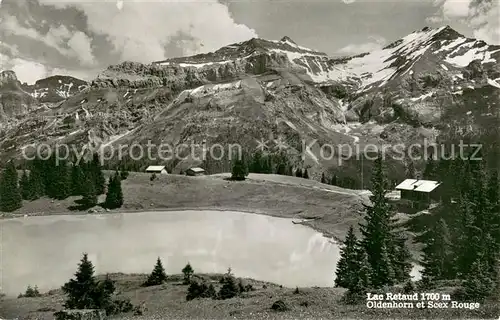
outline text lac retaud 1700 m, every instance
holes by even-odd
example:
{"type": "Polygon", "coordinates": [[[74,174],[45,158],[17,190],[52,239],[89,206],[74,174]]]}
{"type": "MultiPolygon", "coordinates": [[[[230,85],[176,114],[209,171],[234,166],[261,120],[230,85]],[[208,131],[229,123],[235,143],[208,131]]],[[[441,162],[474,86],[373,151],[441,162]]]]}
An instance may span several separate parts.
{"type": "Polygon", "coordinates": [[[379,294],[367,293],[367,302],[366,306],[369,308],[419,308],[440,309],[444,308],[461,309],[468,309],[472,310],[477,309],[481,306],[479,303],[462,302],[452,301],[450,294],[432,293],[423,292],[423,293],[404,294],[398,293],[391,293],[379,294]]]}

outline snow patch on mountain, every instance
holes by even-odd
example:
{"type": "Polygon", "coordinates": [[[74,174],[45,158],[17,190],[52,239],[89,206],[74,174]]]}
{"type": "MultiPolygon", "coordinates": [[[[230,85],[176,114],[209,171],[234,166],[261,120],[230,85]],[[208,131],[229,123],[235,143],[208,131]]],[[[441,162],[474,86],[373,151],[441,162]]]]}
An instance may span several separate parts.
{"type": "Polygon", "coordinates": [[[489,46],[486,44],[480,47],[471,47],[479,42],[475,41],[474,42],[470,42],[463,45],[454,50],[449,56],[445,58],[445,62],[461,67],[465,67],[469,65],[472,61],[476,60],[480,60],[484,63],[497,61],[491,58],[491,52],[488,52],[489,46]],[[454,53],[458,53],[461,49],[469,49],[460,55],[454,55],[454,53]]]}
{"type": "Polygon", "coordinates": [[[496,81],[491,79],[487,79],[487,83],[490,85],[495,87],[500,88],[500,84],[496,81]]]}

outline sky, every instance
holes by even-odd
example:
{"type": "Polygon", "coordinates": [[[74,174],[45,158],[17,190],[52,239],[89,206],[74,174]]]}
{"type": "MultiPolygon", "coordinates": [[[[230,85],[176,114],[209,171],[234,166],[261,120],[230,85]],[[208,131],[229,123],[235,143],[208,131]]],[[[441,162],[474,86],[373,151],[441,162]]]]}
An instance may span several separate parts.
{"type": "Polygon", "coordinates": [[[33,83],[39,79],[56,74],[69,75],[89,81],[109,65],[129,61],[147,63],[168,58],[212,51],[229,44],[244,41],[254,37],[279,40],[286,35],[300,45],[321,51],[333,56],[350,55],[376,50],[424,26],[437,27],[448,25],[466,36],[480,39],[492,44],[500,44],[500,0],[277,0],[0,0],[0,70],[14,70],[21,82],[33,83]]]}

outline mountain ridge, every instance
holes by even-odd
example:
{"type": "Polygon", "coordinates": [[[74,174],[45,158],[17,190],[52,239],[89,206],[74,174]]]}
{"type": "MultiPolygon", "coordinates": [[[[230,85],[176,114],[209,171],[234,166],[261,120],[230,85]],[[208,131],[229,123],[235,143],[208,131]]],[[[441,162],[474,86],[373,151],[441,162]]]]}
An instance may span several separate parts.
{"type": "MultiPolygon", "coordinates": [[[[448,26],[418,30],[378,50],[350,57],[332,58],[324,53],[300,46],[288,37],[283,37],[280,41],[255,38],[223,47],[213,52],[187,57],[172,58],[147,64],[125,62],[110,66],[89,82],[49,107],[10,121],[9,129],[0,134],[0,150],[19,150],[39,141],[60,141],[91,146],[138,143],[143,144],[148,140],[178,144],[188,141],[207,140],[212,143],[240,142],[250,146],[263,137],[271,140],[281,137],[298,152],[302,140],[355,144],[415,142],[424,139],[447,141],[455,136],[451,133],[467,130],[480,137],[486,132],[491,140],[499,106],[496,98],[500,88],[500,46],[491,46],[481,41],[465,37],[448,26]],[[27,134],[24,127],[38,128],[39,136],[27,134]],[[17,132],[12,129],[13,124],[20,126],[17,132]]],[[[295,166],[312,166],[318,172],[335,166],[332,160],[324,161],[318,158],[317,147],[300,160],[295,153],[289,157],[295,166]]],[[[178,171],[182,165],[175,160],[178,171]]]]}

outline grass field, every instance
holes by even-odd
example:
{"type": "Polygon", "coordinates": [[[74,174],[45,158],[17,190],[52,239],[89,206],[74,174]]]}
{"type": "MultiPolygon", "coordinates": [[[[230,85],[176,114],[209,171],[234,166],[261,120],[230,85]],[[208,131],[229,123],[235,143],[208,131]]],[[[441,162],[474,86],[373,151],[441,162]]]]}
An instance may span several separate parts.
{"type": "MultiPolygon", "coordinates": [[[[117,282],[117,293],[119,298],[128,297],[134,305],[142,305],[144,309],[143,316],[137,316],[130,314],[115,316],[110,319],[153,319],[157,320],[186,319],[496,319],[500,313],[500,305],[491,303],[480,306],[478,310],[456,309],[367,309],[365,302],[358,305],[346,305],[341,302],[341,298],[345,290],[338,288],[299,288],[299,293],[294,293],[294,288],[287,288],[274,284],[266,283],[249,279],[243,279],[244,285],[250,284],[254,287],[255,291],[244,293],[239,297],[226,300],[198,299],[190,301],[186,301],[187,286],[182,284],[182,279],[180,275],[170,276],[167,283],[159,286],[146,288],[140,287],[147,275],[133,275],[115,274],[110,277],[117,282]],[[271,310],[272,304],[278,300],[284,301],[289,310],[281,312],[271,310]]],[[[3,316],[22,319],[32,319],[45,320],[52,319],[53,312],[63,309],[62,305],[65,298],[60,290],[54,290],[38,298],[10,298],[2,301],[3,316]]],[[[196,275],[209,282],[213,283],[217,290],[220,275],[196,275]]],[[[435,291],[443,293],[450,292],[450,288],[442,287],[435,291]]],[[[393,288],[388,292],[397,292],[400,288],[393,288]]]]}

